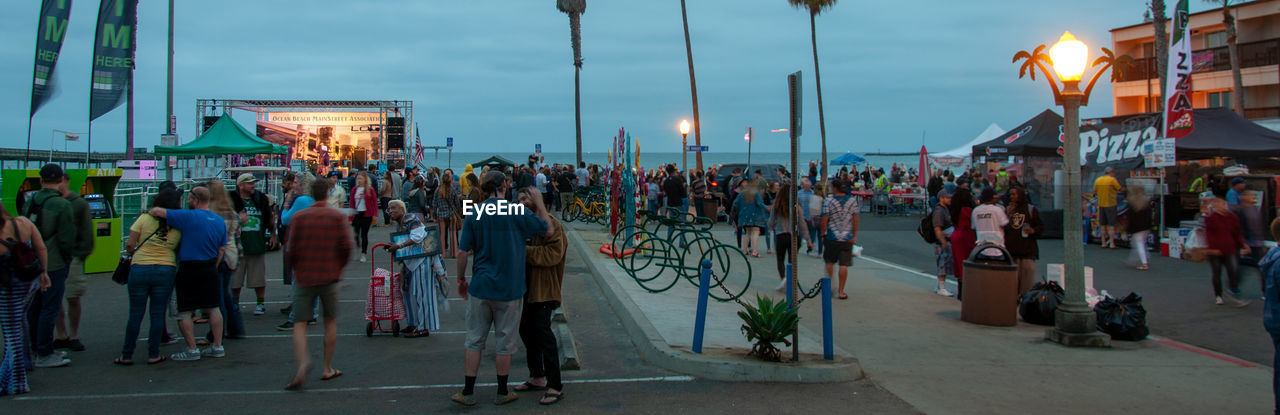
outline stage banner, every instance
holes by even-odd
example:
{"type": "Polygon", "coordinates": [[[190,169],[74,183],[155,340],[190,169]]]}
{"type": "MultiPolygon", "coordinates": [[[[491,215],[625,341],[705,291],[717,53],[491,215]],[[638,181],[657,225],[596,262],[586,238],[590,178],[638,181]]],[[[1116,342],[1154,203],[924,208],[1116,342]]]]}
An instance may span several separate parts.
{"type": "Polygon", "coordinates": [[[282,124],[347,126],[354,125],[380,126],[384,121],[381,113],[377,112],[272,112],[267,115],[267,121],[282,124]]]}
{"type": "Polygon", "coordinates": [[[69,21],[69,16],[72,0],[44,0],[41,9],[38,24],[30,114],[33,116],[40,107],[50,99],[55,92],[54,77],[54,71],[69,21]]]}
{"type": "Polygon", "coordinates": [[[92,83],[90,101],[90,122],[116,108],[123,102],[124,94],[132,79],[132,71],[134,67],[134,56],[137,15],[137,0],[101,0],[95,36],[92,70],[92,83]]]}
{"type": "Polygon", "coordinates": [[[1188,0],[1179,0],[1176,8],[1169,53],[1169,59],[1166,79],[1167,89],[1163,95],[1167,97],[1164,109],[1164,131],[1162,136],[1166,138],[1180,138],[1191,133],[1194,129],[1193,110],[1191,99],[1191,76],[1194,64],[1191,48],[1191,40],[1189,24],[1188,0]]]}
{"type": "Polygon", "coordinates": [[[1084,168],[1091,170],[1101,170],[1107,167],[1125,170],[1142,167],[1144,159],[1143,145],[1157,139],[1163,124],[1160,113],[1111,117],[1087,120],[1080,126],[1080,147],[1084,168]]]}

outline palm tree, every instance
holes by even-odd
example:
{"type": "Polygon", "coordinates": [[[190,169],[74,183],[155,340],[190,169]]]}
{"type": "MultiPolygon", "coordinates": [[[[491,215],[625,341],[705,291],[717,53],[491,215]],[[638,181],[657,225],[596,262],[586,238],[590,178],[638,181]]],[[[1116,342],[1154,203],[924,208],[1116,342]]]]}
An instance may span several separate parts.
{"type": "Polygon", "coordinates": [[[1230,7],[1231,0],[1204,0],[1205,2],[1215,4],[1222,4],[1223,21],[1227,38],[1228,50],[1233,82],[1232,106],[1234,111],[1243,117],[1244,107],[1244,95],[1245,91],[1242,84],[1242,77],[1238,52],[1237,35],[1237,30],[1234,17],[1230,12],[1230,7]]]}
{"type": "Polygon", "coordinates": [[[1150,5],[1155,35],[1154,43],[1157,74],[1159,80],[1161,99],[1157,100],[1158,102],[1157,108],[1162,109],[1164,105],[1164,97],[1167,86],[1167,69],[1169,45],[1169,37],[1167,31],[1168,20],[1164,13],[1166,8],[1164,0],[1151,0],[1150,5]]]}
{"type": "MultiPolygon", "coordinates": [[[[700,146],[700,126],[699,109],[697,97],[696,82],[694,66],[693,62],[690,37],[689,33],[685,0],[681,0],[681,7],[685,41],[690,81],[690,86],[692,99],[693,125],[693,129],[695,137],[695,144],[700,146]]],[[[695,152],[696,166],[700,171],[703,167],[703,163],[702,152],[695,152]]]]}
{"type": "Polygon", "coordinates": [[[582,140],[581,117],[580,88],[580,72],[583,62],[581,54],[581,36],[580,31],[581,27],[580,18],[585,11],[585,0],[557,0],[557,9],[561,12],[566,13],[569,18],[571,33],[571,42],[574,59],[573,64],[575,68],[575,115],[576,137],[576,164],[582,164],[582,140]]]}
{"type": "Polygon", "coordinates": [[[821,172],[823,178],[828,177],[827,170],[829,162],[827,151],[824,114],[817,44],[816,43],[816,16],[835,6],[838,0],[787,0],[790,5],[796,8],[806,9],[810,13],[811,42],[814,60],[815,85],[816,87],[820,126],[822,167],[821,172]]]}

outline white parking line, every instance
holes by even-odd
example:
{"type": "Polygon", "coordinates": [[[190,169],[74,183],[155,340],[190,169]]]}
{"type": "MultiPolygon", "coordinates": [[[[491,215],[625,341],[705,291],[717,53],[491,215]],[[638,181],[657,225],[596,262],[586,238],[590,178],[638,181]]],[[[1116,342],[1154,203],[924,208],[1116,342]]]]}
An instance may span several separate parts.
{"type": "MultiPolygon", "coordinates": [[[[204,390],[188,392],[171,392],[149,393],[66,395],[38,396],[20,396],[12,399],[16,401],[86,400],[95,399],[148,398],[178,397],[185,396],[218,396],[283,394],[298,393],[281,389],[275,390],[214,391],[204,390]]],[[[305,390],[312,393],[331,392],[351,392],[401,390],[419,390],[461,388],[463,384],[433,384],[429,385],[400,385],[334,388],[315,388],[305,390]]],[[[568,384],[618,383],[664,382],[690,382],[695,379],[691,376],[662,376],[660,377],[621,378],[589,379],[566,379],[561,382],[568,384]]],[[[494,387],[497,383],[478,383],[474,386],[487,387],[494,387]]]]}
{"type": "MultiPolygon", "coordinates": [[[[246,339],[261,339],[284,338],[292,338],[292,334],[276,334],[272,335],[247,335],[242,338],[246,339]]],[[[465,334],[467,331],[431,331],[430,335],[448,335],[465,334]]],[[[367,335],[364,333],[340,333],[336,336],[343,337],[363,337],[367,335]]],[[[324,333],[317,333],[316,330],[308,330],[312,332],[308,334],[307,337],[322,337],[324,333]]],[[[141,337],[138,342],[144,342],[148,341],[149,337],[141,337]]],[[[180,336],[178,339],[182,339],[180,336]]]]}
{"type": "MultiPolygon", "coordinates": [[[[871,262],[899,270],[906,272],[913,275],[928,279],[933,281],[937,281],[937,276],[929,274],[908,268],[886,261],[863,255],[860,258],[871,262]]],[[[954,286],[958,284],[952,279],[947,279],[947,284],[954,286]]]]}

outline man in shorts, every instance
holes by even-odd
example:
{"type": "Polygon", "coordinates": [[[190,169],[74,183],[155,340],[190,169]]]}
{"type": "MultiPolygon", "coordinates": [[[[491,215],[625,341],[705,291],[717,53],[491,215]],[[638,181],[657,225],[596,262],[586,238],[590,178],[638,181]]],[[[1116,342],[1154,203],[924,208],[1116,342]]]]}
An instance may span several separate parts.
{"type": "MultiPolygon", "coordinates": [[[[311,184],[309,193],[315,202],[293,215],[290,221],[289,247],[285,254],[285,260],[292,268],[294,275],[293,311],[313,310],[319,297],[322,308],[321,314],[324,320],[324,358],[322,380],[330,380],[343,374],[331,366],[337,337],[336,319],[337,315],[337,298],[342,270],[349,261],[353,244],[352,233],[346,214],[327,205],[330,184],[323,180],[316,180],[311,184]]],[[[298,363],[297,372],[285,388],[289,390],[301,389],[310,365],[306,334],[307,321],[295,319],[292,336],[295,356],[298,363]]]]}
{"type": "Polygon", "coordinates": [[[831,277],[835,264],[839,263],[839,272],[838,299],[848,299],[845,289],[849,267],[852,263],[852,247],[855,243],[860,223],[860,198],[848,194],[848,182],[843,180],[836,180],[831,182],[834,196],[827,198],[824,202],[821,215],[822,227],[824,231],[824,248],[823,257],[825,265],[825,275],[831,277]]]}
{"type": "MultiPolygon", "coordinates": [[[[81,300],[87,289],[88,277],[84,272],[71,272],[68,277],[65,296],[67,305],[60,310],[55,323],[55,333],[54,348],[75,351],[84,351],[85,347],[78,337],[81,318],[82,304],[81,300]]],[[[71,202],[73,218],[76,230],[76,240],[71,255],[82,263],[93,250],[94,245],[93,226],[91,222],[88,202],[76,192],[69,190],[70,177],[64,169],[62,181],[58,188],[63,198],[71,202]]]]}
{"type": "Polygon", "coordinates": [[[465,381],[463,390],[451,396],[452,401],[471,407],[477,403],[472,397],[482,354],[491,326],[496,334],[497,348],[495,362],[497,377],[497,396],[493,402],[498,406],[517,400],[519,395],[507,388],[511,357],[518,350],[517,330],[519,326],[526,287],[525,273],[526,247],[525,241],[535,235],[552,236],[555,230],[541,198],[530,187],[523,190],[532,201],[533,212],[515,208],[515,203],[500,199],[509,189],[505,175],[497,170],[483,174],[481,189],[488,199],[475,207],[474,212],[465,219],[459,241],[461,255],[457,258],[458,280],[458,292],[467,302],[465,353],[465,381]],[[475,256],[471,283],[466,280],[467,262],[471,255],[475,256]],[[509,214],[491,213],[505,207],[509,214]]]}
{"type": "Polygon", "coordinates": [[[226,355],[222,342],[224,330],[219,305],[221,301],[220,282],[217,265],[221,260],[227,243],[226,224],[221,216],[208,210],[210,191],[204,187],[195,187],[190,191],[187,201],[189,210],[173,210],[153,207],[149,213],[153,216],[165,220],[167,225],[182,232],[182,240],[177,253],[179,263],[175,286],[179,328],[187,346],[186,351],[173,354],[169,357],[176,361],[196,361],[203,357],[220,358],[226,355]],[[192,316],[199,309],[208,319],[213,340],[209,347],[203,350],[197,349],[192,316]]]}
{"type": "Polygon", "coordinates": [[[937,240],[934,245],[936,258],[938,285],[934,293],[948,297],[954,295],[945,287],[946,277],[954,274],[953,259],[949,242],[950,234],[954,225],[950,213],[951,194],[944,189],[935,193],[938,202],[931,215],[933,231],[937,240]]]}
{"type": "Polygon", "coordinates": [[[1098,202],[1099,212],[1099,223],[1102,229],[1102,247],[1116,249],[1115,243],[1118,221],[1117,194],[1122,188],[1114,176],[1114,171],[1113,167],[1107,167],[1103,175],[1095,180],[1094,189],[1098,202]]]}
{"type": "Polygon", "coordinates": [[[266,195],[256,189],[257,178],[249,173],[243,173],[237,177],[237,190],[230,195],[235,208],[241,215],[241,256],[234,274],[231,287],[232,297],[238,300],[242,286],[252,288],[256,295],[256,305],[252,315],[259,316],[265,314],[265,290],[266,286],[265,273],[265,255],[268,250],[273,248],[278,242],[271,202],[266,195]]]}

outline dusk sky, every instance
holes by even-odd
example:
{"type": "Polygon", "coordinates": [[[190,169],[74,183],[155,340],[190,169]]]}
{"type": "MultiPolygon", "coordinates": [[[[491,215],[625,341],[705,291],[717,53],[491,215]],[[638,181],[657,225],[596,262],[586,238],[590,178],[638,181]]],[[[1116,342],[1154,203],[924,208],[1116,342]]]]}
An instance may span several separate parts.
{"type": "MultiPolygon", "coordinates": [[[[567,16],[555,9],[553,0],[488,2],[396,1],[267,1],[227,0],[215,2],[176,2],[175,109],[182,143],[192,140],[196,131],[196,98],[412,100],[425,145],[443,145],[445,136],[455,137],[457,152],[524,150],[540,142],[547,153],[574,151],[573,73],[567,16]]],[[[1054,105],[1044,80],[1018,79],[1013,53],[1056,41],[1065,29],[1090,45],[1093,54],[1110,43],[1109,29],[1141,22],[1145,0],[1012,1],[1008,0],[936,1],[897,2],[843,1],[817,20],[829,152],[917,151],[924,133],[930,150],[945,150],[968,141],[993,121],[1008,129],[1054,105]]],[[[746,125],[757,128],[755,151],[786,151],[786,135],[767,132],[787,125],[787,73],[804,71],[804,151],[819,151],[819,126],[807,12],[791,8],[784,0],[688,1],[688,10],[701,114],[703,144],[715,151],[746,151],[742,138],[746,125]]],[[[679,0],[590,1],[582,19],[583,55],[582,87],[584,151],[605,152],[608,138],[624,125],[647,151],[679,151],[678,121],[692,116],[679,0]]],[[[59,94],[35,115],[31,146],[48,149],[51,128],[83,132],[87,127],[91,48],[98,2],[83,0],[73,2],[71,21],[57,68],[59,94]]],[[[2,90],[0,128],[7,132],[0,147],[23,148],[32,77],[32,62],[40,0],[7,1],[0,14],[2,90]]],[[[154,147],[164,129],[167,1],[140,2],[135,97],[136,147],[154,147]]],[[[123,106],[93,123],[94,151],[124,151],[125,111],[123,106]]],[[[1101,81],[1082,117],[1111,116],[1110,84],[1101,81]]],[[[1191,1],[1192,13],[1210,8],[1204,1],[1191,1]]],[[[236,118],[251,129],[253,117],[245,113],[236,118]]],[[[70,149],[84,151],[83,140],[70,149]]]]}

